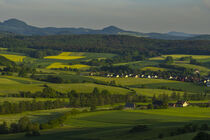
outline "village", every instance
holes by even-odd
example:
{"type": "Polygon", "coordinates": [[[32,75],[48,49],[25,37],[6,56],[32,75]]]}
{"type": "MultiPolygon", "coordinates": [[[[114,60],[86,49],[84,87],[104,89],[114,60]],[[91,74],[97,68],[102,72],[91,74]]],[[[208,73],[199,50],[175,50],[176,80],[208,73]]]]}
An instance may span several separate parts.
{"type": "Polygon", "coordinates": [[[192,76],[179,76],[173,75],[165,76],[153,75],[137,74],[118,74],[110,73],[106,74],[102,73],[93,73],[93,72],[88,75],[93,76],[98,76],[110,78],[138,78],[155,79],[160,79],[173,80],[185,82],[191,82],[196,83],[200,85],[210,87],[210,77],[202,77],[198,76],[200,77],[192,76]]]}
{"type": "MultiPolygon", "coordinates": [[[[124,107],[124,109],[138,109],[136,110],[141,109],[158,109],[169,108],[182,107],[186,107],[190,106],[190,103],[187,101],[182,100],[178,101],[175,103],[163,103],[165,102],[158,100],[156,100],[151,103],[153,104],[143,105],[139,105],[135,103],[126,103],[124,107]]],[[[193,103],[192,105],[194,105],[193,103]]]]}

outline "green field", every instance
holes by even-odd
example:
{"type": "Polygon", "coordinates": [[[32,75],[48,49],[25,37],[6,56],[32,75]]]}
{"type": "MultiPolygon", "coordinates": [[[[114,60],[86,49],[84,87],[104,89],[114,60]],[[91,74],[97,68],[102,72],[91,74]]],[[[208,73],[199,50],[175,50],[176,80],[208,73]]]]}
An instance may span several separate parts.
{"type": "Polygon", "coordinates": [[[188,57],[192,56],[193,59],[201,60],[204,59],[210,59],[210,56],[208,55],[187,55],[183,54],[185,55],[179,54],[175,54],[171,55],[164,55],[157,57],[150,58],[150,60],[163,60],[168,56],[170,56],[177,60],[183,57],[188,57]]]}
{"type": "Polygon", "coordinates": [[[96,77],[91,77],[98,80],[103,81],[109,82],[114,80],[115,81],[117,85],[121,85],[130,87],[135,88],[141,87],[143,85],[146,87],[144,88],[155,89],[163,88],[168,88],[177,90],[181,90],[189,92],[198,93],[204,92],[210,89],[210,88],[205,87],[203,86],[199,86],[196,84],[191,83],[187,82],[183,82],[170,80],[158,79],[154,79],[136,78],[114,78],[98,77],[94,76],[96,77]]]}
{"type": "Polygon", "coordinates": [[[68,92],[70,92],[68,91],[74,90],[80,93],[91,93],[96,86],[100,91],[104,90],[108,90],[111,94],[126,94],[130,92],[131,91],[123,88],[108,86],[104,85],[100,85],[92,83],[76,83],[74,84],[47,84],[51,87],[57,90],[58,91],[65,92],[63,93],[68,92]]]}
{"type": "MultiPolygon", "coordinates": [[[[0,122],[1,124],[4,120],[5,121],[10,124],[10,123],[15,122],[16,122],[22,117],[26,116],[30,118],[32,122],[40,122],[38,123],[46,122],[51,119],[54,118],[55,118],[62,113],[66,112],[71,110],[71,108],[63,108],[59,109],[46,110],[34,111],[30,111],[22,113],[14,114],[16,115],[12,114],[4,115],[0,115],[0,122]]],[[[0,138],[1,140],[1,135],[0,138]]]]}
{"type": "Polygon", "coordinates": [[[168,71],[170,69],[156,67],[145,67],[140,70],[144,71],[168,71]]]}
{"type": "MultiPolygon", "coordinates": [[[[15,94],[19,93],[21,91],[31,91],[32,93],[38,91],[40,91],[45,87],[42,85],[46,84],[54,89],[64,93],[66,93],[72,90],[76,90],[77,92],[86,93],[91,93],[96,86],[100,91],[104,90],[108,90],[110,93],[115,94],[125,94],[131,91],[128,90],[123,88],[109,86],[96,84],[92,83],[80,83],[60,84],[56,84],[44,82],[36,81],[37,80],[32,80],[28,78],[23,78],[12,76],[0,76],[0,95],[15,94]]],[[[88,77],[84,77],[84,79],[89,79],[88,77]]],[[[68,78],[68,76],[64,75],[66,78],[68,78]]]]}
{"type": "Polygon", "coordinates": [[[199,70],[201,75],[208,75],[210,73],[210,69],[209,69],[205,67],[191,64],[175,63],[177,64],[174,64],[174,65],[182,67],[189,69],[194,69],[195,71],[195,69],[199,70]]]}
{"type": "MultiPolygon", "coordinates": [[[[191,140],[195,133],[191,133],[172,137],[170,136],[170,132],[174,130],[174,128],[183,126],[189,123],[199,124],[206,123],[210,124],[209,116],[210,114],[210,108],[205,108],[190,107],[186,108],[175,108],[160,110],[138,110],[116,111],[103,111],[88,113],[84,113],[74,116],[70,117],[64,124],[64,128],[57,129],[46,131],[41,132],[43,136],[31,138],[35,140],[37,139],[41,140],[50,139],[60,139],[65,140],[69,139],[76,140],[98,139],[103,140],[127,140],[127,139],[131,140],[148,139],[157,140],[158,135],[161,133],[165,135],[165,140],[179,140],[191,140]],[[129,130],[134,126],[138,125],[140,124],[145,124],[149,126],[149,130],[144,132],[134,133],[129,133],[129,130]]],[[[3,136],[2,139],[28,139],[23,137],[23,134],[19,134],[17,135],[3,136]]]]}
{"type": "Polygon", "coordinates": [[[155,95],[157,96],[161,94],[166,94],[170,96],[173,92],[180,93],[181,95],[185,92],[179,91],[166,90],[162,89],[153,89],[139,88],[131,88],[136,91],[136,93],[140,95],[144,95],[149,97],[153,97],[151,96],[155,95]]]}

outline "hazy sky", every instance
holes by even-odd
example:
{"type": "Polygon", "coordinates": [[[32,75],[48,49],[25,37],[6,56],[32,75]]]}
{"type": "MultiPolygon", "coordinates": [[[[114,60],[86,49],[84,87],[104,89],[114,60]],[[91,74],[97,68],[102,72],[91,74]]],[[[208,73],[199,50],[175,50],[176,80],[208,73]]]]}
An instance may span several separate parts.
{"type": "Polygon", "coordinates": [[[206,33],[210,34],[210,0],[0,0],[0,21],[2,21],[11,18],[15,18],[23,20],[30,24],[37,26],[44,27],[48,26],[63,27],[85,27],[99,29],[105,26],[114,25],[124,29],[137,31],[144,32],[159,32],[178,31],[192,33],[206,33]]]}

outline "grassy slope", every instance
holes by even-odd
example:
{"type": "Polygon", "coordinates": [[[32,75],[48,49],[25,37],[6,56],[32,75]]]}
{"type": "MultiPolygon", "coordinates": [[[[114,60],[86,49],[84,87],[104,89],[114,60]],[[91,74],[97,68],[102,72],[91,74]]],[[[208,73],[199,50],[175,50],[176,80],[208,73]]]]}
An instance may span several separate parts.
{"type": "MultiPolygon", "coordinates": [[[[139,110],[117,111],[104,111],[98,112],[86,113],[71,117],[67,120],[65,124],[65,128],[61,129],[56,129],[42,132],[42,136],[31,138],[35,140],[37,139],[41,140],[48,139],[59,139],[66,140],[70,139],[75,140],[81,139],[79,140],[95,139],[100,138],[100,140],[117,140],[115,139],[125,140],[130,139],[128,140],[151,139],[157,139],[158,134],[161,133],[168,135],[174,127],[181,127],[186,124],[191,123],[195,123],[199,124],[206,123],[210,124],[209,118],[210,112],[210,108],[202,108],[191,107],[187,108],[174,108],[163,110],[139,110]],[[146,124],[150,126],[150,130],[143,133],[128,133],[129,130],[134,126],[139,124],[146,124]]],[[[166,140],[183,140],[191,140],[194,134],[186,134],[178,136],[164,138],[166,140]]],[[[2,137],[3,138],[12,139],[16,138],[18,140],[23,139],[23,135],[19,134],[18,135],[14,135],[2,137]]]]}
{"type": "Polygon", "coordinates": [[[163,87],[165,87],[178,90],[182,89],[182,90],[190,92],[197,93],[203,92],[210,89],[210,88],[199,86],[195,84],[191,83],[182,82],[178,81],[167,80],[161,79],[151,79],[133,78],[115,78],[97,77],[91,77],[99,80],[109,82],[114,80],[117,84],[132,87],[138,87],[142,85],[145,85],[146,88],[155,89],[163,87]]]}
{"type": "Polygon", "coordinates": [[[3,95],[9,94],[18,93],[21,91],[29,91],[33,92],[40,91],[45,87],[42,85],[46,84],[57,90],[61,92],[68,92],[72,90],[76,90],[78,92],[88,93],[92,92],[95,87],[98,87],[100,91],[101,90],[107,90],[114,94],[125,94],[129,92],[129,90],[123,88],[100,85],[92,83],[84,83],[66,84],[55,84],[37,81],[36,80],[32,80],[28,78],[23,78],[12,76],[0,76],[0,94],[3,95]]]}
{"type": "Polygon", "coordinates": [[[92,92],[95,87],[97,87],[100,91],[104,90],[108,90],[110,93],[115,94],[125,94],[131,91],[128,90],[123,88],[108,86],[104,85],[100,85],[91,83],[76,83],[74,84],[47,84],[51,87],[57,90],[58,91],[67,92],[71,90],[76,90],[77,92],[88,93],[92,92]]]}

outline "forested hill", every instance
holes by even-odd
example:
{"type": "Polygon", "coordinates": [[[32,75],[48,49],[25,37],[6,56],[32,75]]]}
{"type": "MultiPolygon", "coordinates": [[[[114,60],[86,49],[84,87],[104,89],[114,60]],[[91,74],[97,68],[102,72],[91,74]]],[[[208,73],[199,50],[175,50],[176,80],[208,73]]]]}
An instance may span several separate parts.
{"type": "Polygon", "coordinates": [[[9,60],[6,58],[2,56],[0,56],[0,66],[14,66],[16,64],[14,62],[9,60]]]}
{"type": "Polygon", "coordinates": [[[137,51],[148,56],[154,56],[160,54],[201,54],[210,55],[210,41],[206,40],[186,40],[178,41],[160,40],[144,38],[135,37],[122,35],[60,35],[58,36],[24,36],[6,37],[0,38],[0,46],[13,49],[13,50],[26,51],[30,48],[31,49],[44,49],[57,50],[68,51],[91,52],[106,52],[111,53],[124,54],[137,51]]]}

